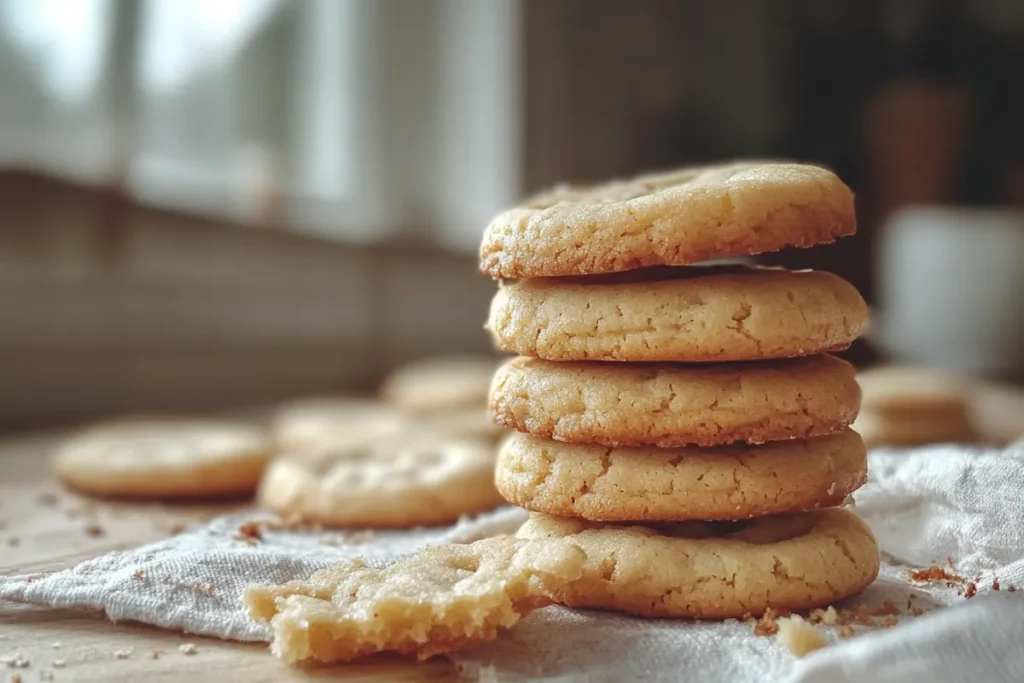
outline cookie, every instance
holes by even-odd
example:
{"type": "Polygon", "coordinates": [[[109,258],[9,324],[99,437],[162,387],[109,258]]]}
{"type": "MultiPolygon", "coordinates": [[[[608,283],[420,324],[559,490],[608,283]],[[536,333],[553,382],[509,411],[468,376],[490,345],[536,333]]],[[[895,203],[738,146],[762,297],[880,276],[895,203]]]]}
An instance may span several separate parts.
{"type": "Polygon", "coordinates": [[[494,639],[500,630],[512,626],[526,613],[550,603],[549,593],[580,577],[585,557],[580,548],[559,539],[529,541],[500,537],[463,545],[434,546],[384,569],[373,568],[358,560],[317,572],[309,579],[272,587],[249,587],[244,598],[253,618],[270,621],[274,632],[273,652],[290,663],[311,659],[326,662],[346,661],[386,650],[426,658],[470,643],[494,639]]]}
{"type": "Polygon", "coordinates": [[[309,579],[272,587],[252,586],[246,592],[244,601],[254,619],[270,622],[273,632],[272,650],[278,657],[292,663],[307,660],[342,662],[388,650],[424,659],[474,643],[495,639],[501,630],[511,627],[530,611],[551,603],[548,595],[581,577],[585,555],[579,548],[560,539],[529,541],[500,536],[465,545],[434,546],[383,569],[369,567],[361,559],[317,572],[309,579]]]}
{"type": "Polygon", "coordinates": [[[411,420],[392,407],[376,401],[339,396],[310,398],[296,401],[280,407],[271,420],[271,431],[276,445],[283,450],[301,450],[324,443],[331,443],[339,445],[356,444],[406,431],[412,426],[411,420]]]}
{"type": "Polygon", "coordinates": [[[485,441],[493,444],[500,440],[507,432],[503,427],[495,423],[486,407],[478,406],[473,408],[468,408],[421,416],[417,422],[424,430],[450,436],[485,441]]]}
{"type": "Polygon", "coordinates": [[[866,327],[868,316],[865,302],[853,286],[835,275],[818,271],[788,271],[781,269],[722,266],[650,269],[615,275],[584,278],[545,278],[526,280],[503,286],[492,301],[488,324],[496,343],[502,350],[557,361],[586,360],[640,361],[746,361],[802,356],[847,348],[866,327]]]}
{"type": "Polygon", "coordinates": [[[480,270],[494,278],[513,279],[617,272],[657,265],[686,265],[714,258],[740,256],[827,243],[856,231],[853,195],[836,175],[820,167],[787,163],[741,162],[724,165],[681,169],[588,187],[557,187],[497,216],[487,227],[480,250],[480,270]]]}
{"type": "Polygon", "coordinates": [[[953,375],[927,368],[910,366],[884,366],[862,371],[857,376],[863,392],[863,404],[866,409],[892,414],[923,414],[939,416],[963,414],[966,410],[969,389],[953,375]]]}
{"type": "Polygon", "coordinates": [[[422,415],[440,413],[453,410],[485,406],[491,379],[498,362],[494,359],[483,357],[468,357],[453,356],[429,358],[399,367],[383,382],[380,393],[382,399],[406,413],[422,415]]]}
{"type": "Polygon", "coordinates": [[[490,509],[501,502],[493,483],[494,452],[490,445],[466,440],[447,439],[426,434],[408,434],[354,444],[311,447],[302,452],[294,452],[271,463],[259,487],[258,501],[281,515],[334,526],[380,527],[409,527],[453,522],[463,515],[490,509]]]}
{"type": "Polygon", "coordinates": [[[734,523],[684,523],[659,525],[655,527],[601,524],[534,513],[516,535],[527,539],[569,538],[588,555],[583,576],[551,596],[567,606],[610,609],[647,617],[723,618],[762,614],[766,609],[804,610],[829,604],[860,592],[876,578],[879,567],[879,550],[870,529],[853,513],[840,507],[734,523]]]}
{"type": "Polygon", "coordinates": [[[861,396],[851,364],[826,354],[764,363],[687,365],[662,363],[634,364],[587,362],[558,363],[527,357],[516,358],[503,365],[495,375],[490,402],[496,423],[557,441],[615,446],[655,445],[663,448],[686,445],[715,446],[740,441],[752,443],[819,436],[840,431],[855,420],[861,396]]]}
{"type": "Polygon", "coordinates": [[[888,415],[872,410],[866,410],[859,415],[853,426],[862,436],[867,447],[872,448],[887,446],[904,447],[946,443],[972,443],[978,441],[979,437],[967,413],[963,412],[939,418],[923,415],[888,415]]]}
{"type": "Polygon", "coordinates": [[[837,434],[810,439],[773,442],[758,446],[740,444],[711,448],[658,449],[653,447],[617,448],[579,444],[565,444],[523,434],[513,434],[501,446],[495,475],[496,487],[506,500],[527,510],[600,521],[631,521],[734,520],[838,505],[866,481],[866,453],[858,434],[847,430],[837,434]]]}
{"type": "Polygon", "coordinates": [[[90,428],[72,436],[56,448],[52,463],[57,476],[69,487],[97,496],[142,499],[191,499],[248,495],[254,491],[270,457],[271,447],[262,431],[246,424],[229,422],[161,419],[140,419],[107,423],[90,428]]]}

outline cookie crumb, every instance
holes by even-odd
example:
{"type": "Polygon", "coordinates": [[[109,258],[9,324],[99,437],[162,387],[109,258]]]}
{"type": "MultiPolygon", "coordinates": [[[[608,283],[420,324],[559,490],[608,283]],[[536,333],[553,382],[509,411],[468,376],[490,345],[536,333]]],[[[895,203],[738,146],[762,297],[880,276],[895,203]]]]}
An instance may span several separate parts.
{"type": "Polygon", "coordinates": [[[818,623],[830,626],[838,625],[839,621],[839,615],[834,606],[829,606],[826,610],[816,609],[812,610],[809,616],[809,621],[812,623],[818,623]]]}
{"type": "Polygon", "coordinates": [[[778,621],[779,613],[775,610],[769,607],[759,619],[753,621],[752,627],[752,631],[755,635],[762,636],[768,636],[775,635],[778,631],[778,621]]]}
{"type": "Polygon", "coordinates": [[[890,600],[885,600],[881,606],[877,607],[872,610],[872,616],[882,616],[899,615],[900,613],[899,608],[890,600]]]}
{"type": "Polygon", "coordinates": [[[837,632],[840,638],[844,639],[848,639],[853,637],[855,634],[855,632],[851,625],[846,624],[842,624],[837,628],[837,632]]]}
{"type": "Polygon", "coordinates": [[[173,524],[168,528],[168,532],[172,535],[177,535],[183,532],[187,529],[187,525],[180,522],[178,522],[173,524]]]}
{"type": "Polygon", "coordinates": [[[242,540],[252,544],[263,543],[262,531],[259,523],[252,521],[242,523],[238,529],[235,536],[235,540],[242,540]]]}
{"type": "Polygon", "coordinates": [[[798,657],[802,657],[829,644],[829,642],[819,629],[807,622],[797,614],[777,620],[777,639],[798,657]]]}
{"type": "Polygon", "coordinates": [[[93,523],[88,525],[84,528],[84,532],[91,537],[100,537],[105,535],[105,530],[98,524],[93,523]]]}
{"type": "Polygon", "coordinates": [[[1015,585],[1012,584],[1008,586],[1007,591],[1010,592],[1015,592],[1017,589],[1015,585]]]}
{"type": "Polygon", "coordinates": [[[164,654],[164,650],[156,650],[149,652],[148,657],[155,660],[160,658],[164,654]]]}
{"type": "Polygon", "coordinates": [[[974,598],[977,593],[977,586],[973,581],[967,584],[965,593],[964,598],[968,599],[974,598]]]}
{"type": "Polygon", "coordinates": [[[894,626],[898,623],[897,617],[893,616],[887,616],[882,620],[881,625],[884,628],[890,628],[894,626]]]}
{"type": "Polygon", "coordinates": [[[1000,584],[998,580],[998,578],[993,578],[992,584],[991,587],[993,591],[1000,591],[1000,584]]]}
{"type": "Polygon", "coordinates": [[[178,648],[181,653],[185,655],[192,655],[196,654],[197,649],[195,643],[184,643],[178,648]]]}
{"type": "Polygon", "coordinates": [[[130,648],[126,650],[120,650],[114,651],[113,656],[116,659],[128,659],[132,653],[132,651],[130,648]]]}
{"type": "Polygon", "coordinates": [[[954,573],[948,572],[943,568],[937,565],[932,566],[918,570],[912,571],[909,575],[912,580],[918,582],[932,582],[945,581],[949,584],[956,583],[963,583],[965,578],[954,573]]]}
{"type": "Polygon", "coordinates": [[[924,614],[925,610],[916,606],[914,606],[909,609],[909,612],[911,615],[916,617],[924,614]]]}
{"type": "Polygon", "coordinates": [[[947,556],[946,561],[947,566],[952,569],[953,567],[954,569],[954,558],[951,556],[947,556]]]}
{"type": "Polygon", "coordinates": [[[140,570],[136,570],[133,575],[133,579],[138,580],[140,581],[144,579],[144,573],[140,570]]]}

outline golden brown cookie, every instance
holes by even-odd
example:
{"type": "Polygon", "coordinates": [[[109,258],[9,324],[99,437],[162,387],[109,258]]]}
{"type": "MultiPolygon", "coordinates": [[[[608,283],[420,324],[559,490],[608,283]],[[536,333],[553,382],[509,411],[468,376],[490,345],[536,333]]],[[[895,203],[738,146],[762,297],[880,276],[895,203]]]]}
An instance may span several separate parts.
{"type": "Polygon", "coordinates": [[[68,486],[92,495],[138,499],[188,499],[247,495],[253,492],[270,458],[271,446],[262,431],[248,424],[224,421],[148,418],[106,423],[89,428],[72,436],[57,447],[52,463],[57,476],[68,486]]]}
{"type": "Polygon", "coordinates": [[[719,257],[739,256],[826,243],[856,232],[853,194],[834,173],[818,167],[791,163],[739,162],[717,166],[687,168],[588,187],[557,187],[497,216],[486,229],[480,251],[481,270],[494,278],[512,279],[616,272],[657,265],[684,265],[719,257]]]}
{"type": "Polygon", "coordinates": [[[271,650],[287,662],[310,660],[338,663],[387,650],[426,658],[471,644],[496,638],[500,630],[511,627],[530,611],[551,603],[548,595],[581,576],[585,553],[563,539],[526,540],[498,537],[463,545],[434,546],[383,569],[373,568],[358,560],[316,572],[311,578],[276,586],[251,586],[244,597],[253,618],[270,621],[274,636],[271,650]]]}
{"type": "Polygon", "coordinates": [[[853,286],[829,272],[719,266],[651,269],[608,276],[524,280],[501,287],[492,302],[488,324],[497,345],[505,351],[557,361],[584,360],[643,361],[747,361],[802,356],[846,348],[867,327],[867,305],[853,286]]]}
{"type": "Polygon", "coordinates": [[[754,519],[743,522],[662,524],[655,527],[601,524],[534,513],[516,535],[527,539],[564,538],[573,540],[588,556],[582,578],[551,594],[559,602],[570,606],[611,609],[642,616],[704,618],[740,617],[745,614],[759,615],[767,609],[803,610],[826,605],[861,592],[876,578],[879,567],[878,547],[870,530],[854,513],[839,507],[796,514],[754,519]]]}
{"type": "Polygon", "coordinates": [[[890,415],[874,410],[866,410],[859,415],[853,426],[862,436],[867,447],[872,448],[887,446],[904,447],[946,443],[972,443],[978,441],[979,437],[966,412],[940,417],[934,417],[926,415],[890,415]]]}
{"type": "Polygon", "coordinates": [[[453,522],[463,515],[491,509],[501,502],[493,484],[494,450],[489,444],[422,433],[407,434],[355,444],[327,444],[302,450],[290,451],[270,465],[259,486],[258,501],[284,516],[335,526],[384,527],[413,527],[453,522]]]}
{"type": "Polygon", "coordinates": [[[280,407],[271,419],[271,431],[276,445],[282,450],[301,450],[329,443],[340,446],[350,444],[354,445],[408,431],[413,428],[413,421],[390,405],[368,399],[340,396],[324,396],[297,400],[280,407]]]}
{"type": "Polygon", "coordinates": [[[563,442],[619,446],[652,445],[670,447],[692,444],[710,446],[742,441],[757,443],[795,438],[806,438],[838,432],[855,420],[861,395],[852,365],[827,354],[802,358],[761,363],[705,364],[554,362],[526,357],[515,358],[501,367],[495,376],[491,394],[491,407],[496,423],[563,442]]]}
{"type": "Polygon", "coordinates": [[[442,356],[423,359],[400,367],[387,377],[380,390],[381,398],[389,404],[408,414],[425,415],[481,407],[485,405],[491,378],[498,363],[497,359],[485,357],[461,356],[442,356]]]}
{"type": "Polygon", "coordinates": [[[616,448],[578,444],[566,444],[518,433],[509,437],[501,446],[495,476],[496,486],[507,501],[535,512],[601,521],[631,521],[732,520],[839,505],[866,480],[866,452],[859,435],[849,429],[837,434],[810,439],[773,442],[757,446],[738,444],[713,448],[616,448]]]}

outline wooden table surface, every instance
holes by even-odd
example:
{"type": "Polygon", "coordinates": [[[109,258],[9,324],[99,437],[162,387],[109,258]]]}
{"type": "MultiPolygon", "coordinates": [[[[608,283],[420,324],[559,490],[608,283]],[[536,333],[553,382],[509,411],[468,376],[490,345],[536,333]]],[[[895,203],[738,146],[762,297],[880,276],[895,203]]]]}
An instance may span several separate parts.
{"type": "MultiPolygon", "coordinates": [[[[132,623],[112,623],[99,611],[51,609],[0,601],[0,683],[12,681],[95,681],[186,680],[196,683],[240,680],[252,683],[330,679],[349,681],[458,681],[454,664],[440,657],[420,664],[396,658],[382,659],[354,665],[300,669],[281,664],[263,645],[236,643],[178,633],[132,623]],[[29,661],[26,668],[16,668],[6,661],[17,656],[29,661]],[[195,654],[185,655],[178,648],[185,643],[195,644],[195,654]]],[[[173,506],[160,504],[122,504],[91,501],[62,489],[47,470],[46,456],[55,436],[37,436],[0,440],[0,575],[60,570],[112,550],[128,548],[168,536],[176,526],[195,523],[234,507],[230,505],[173,506]]]]}

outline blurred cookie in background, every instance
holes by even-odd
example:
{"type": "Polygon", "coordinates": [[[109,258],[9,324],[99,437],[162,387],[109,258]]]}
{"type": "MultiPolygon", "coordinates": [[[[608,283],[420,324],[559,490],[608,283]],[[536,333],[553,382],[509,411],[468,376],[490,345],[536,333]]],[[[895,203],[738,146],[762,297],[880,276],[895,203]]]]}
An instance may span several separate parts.
{"type": "Polygon", "coordinates": [[[250,495],[255,489],[270,458],[272,447],[263,431],[247,423],[166,418],[136,418],[99,424],[72,435],[57,447],[52,460],[53,470],[65,485],[84,493],[105,497],[136,499],[199,499],[250,495]]]}
{"type": "Polygon", "coordinates": [[[324,396],[298,400],[281,406],[271,419],[271,432],[276,447],[281,450],[303,449],[325,443],[340,445],[356,444],[405,431],[412,427],[413,421],[393,407],[374,400],[340,396],[324,396]]]}
{"type": "Polygon", "coordinates": [[[499,360],[484,356],[438,356],[423,359],[398,367],[384,381],[380,390],[381,400],[408,414],[424,415],[486,405],[491,381],[499,360]]]}
{"type": "Polygon", "coordinates": [[[909,446],[936,443],[968,443],[978,441],[979,437],[970,415],[970,385],[953,375],[925,367],[901,365],[874,367],[858,374],[862,395],[861,412],[852,427],[861,434],[868,448],[880,446],[909,446]]]}
{"type": "Polygon", "coordinates": [[[449,438],[414,430],[403,434],[348,444],[323,443],[285,452],[270,465],[259,487],[258,502],[286,518],[334,526],[401,528],[455,522],[460,516],[490,509],[502,503],[493,483],[495,449],[482,442],[449,438]]]}
{"type": "Polygon", "coordinates": [[[480,439],[495,442],[503,435],[503,429],[494,423],[487,408],[491,380],[499,363],[498,359],[485,356],[435,356],[412,362],[397,368],[382,383],[379,393],[382,401],[400,413],[414,419],[431,430],[446,435],[480,439]]]}

